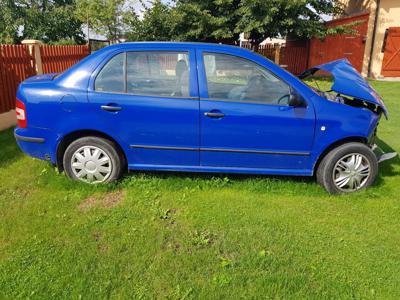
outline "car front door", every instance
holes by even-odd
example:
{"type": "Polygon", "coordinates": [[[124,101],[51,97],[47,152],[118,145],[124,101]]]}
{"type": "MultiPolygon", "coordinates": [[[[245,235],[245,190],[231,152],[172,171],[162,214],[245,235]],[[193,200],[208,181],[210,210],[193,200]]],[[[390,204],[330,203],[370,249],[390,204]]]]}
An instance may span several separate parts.
{"type": "Polygon", "coordinates": [[[195,55],[193,50],[181,48],[177,51],[160,49],[142,50],[133,49],[122,52],[114,53],[93,77],[89,89],[89,101],[101,120],[107,124],[108,130],[119,138],[125,146],[131,169],[137,167],[144,168],[149,167],[182,165],[199,166],[199,106],[195,55]]]}
{"type": "Polygon", "coordinates": [[[199,65],[200,111],[200,162],[201,166],[229,168],[244,168],[251,172],[264,171],[277,174],[284,173],[289,170],[294,174],[303,174],[308,167],[311,148],[313,143],[315,118],[313,109],[305,100],[301,106],[289,106],[291,97],[295,92],[287,83],[262,66],[242,57],[219,53],[204,52],[199,50],[197,56],[199,65]]]}

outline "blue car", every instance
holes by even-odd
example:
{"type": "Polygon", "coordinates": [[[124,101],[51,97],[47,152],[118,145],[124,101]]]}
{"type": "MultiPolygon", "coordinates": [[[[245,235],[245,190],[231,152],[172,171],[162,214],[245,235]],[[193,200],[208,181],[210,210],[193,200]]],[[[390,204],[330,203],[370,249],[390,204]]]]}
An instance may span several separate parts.
{"type": "Polygon", "coordinates": [[[379,159],[373,151],[377,125],[382,114],[387,116],[387,111],[381,98],[346,60],[339,60],[307,70],[299,77],[304,78],[320,70],[330,72],[335,80],[330,92],[325,92],[312,88],[301,80],[265,58],[245,49],[231,46],[203,43],[145,42],[113,45],[96,52],[63,73],[41,75],[30,78],[21,83],[17,92],[16,108],[18,123],[15,134],[19,147],[30,156],[49,161],[54,164],[72,179],[92,183],[110,182],[117,179],[127,170],[149,170],[315,176],[317,180],[329,193],[352,192],[370,186],[377,176],[379,159]]]}

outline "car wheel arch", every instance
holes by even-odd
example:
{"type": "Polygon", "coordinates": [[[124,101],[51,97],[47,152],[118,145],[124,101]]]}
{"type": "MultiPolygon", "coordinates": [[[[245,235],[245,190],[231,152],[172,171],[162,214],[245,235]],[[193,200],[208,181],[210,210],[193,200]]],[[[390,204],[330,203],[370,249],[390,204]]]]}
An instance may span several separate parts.
{"type": "Polygon", "coordinates": [[[367,144],[368,141],[366,137],[358,136],[349,136],[351,137],[346,137],[338,140],[328,145],[321,151],[319,155],[315,160],[315,162],[312,171],[313,169],[313,175],[316,174],[316,170],[318,169],[319,165],[325,156],[332,150],[344,144],[354,142],[362,143],[363,144],[367,144]]]}
{"type": "Polygon", "coordinates": [[[118,153],[123,161],[124,167],[127,168],[127,159],[126,154],[119,143],[112,137],[100,131],[94,130],[77,130],[64,135],[60,141],[57,146],[56,153],[56,164],[59,171],[63,171],[63,158],[65,151],[70,144],[74,141],[80,138],[92,136],[106,139],[110,141],[115,144],[118,153]]]}

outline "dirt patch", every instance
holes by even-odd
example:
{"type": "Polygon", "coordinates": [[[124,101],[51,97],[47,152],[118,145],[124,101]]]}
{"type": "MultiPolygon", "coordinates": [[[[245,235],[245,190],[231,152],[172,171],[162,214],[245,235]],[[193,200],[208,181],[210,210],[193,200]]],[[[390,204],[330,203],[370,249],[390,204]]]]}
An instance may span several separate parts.
{"type": "Polygon", "coordinates": [[[97,197],[92,195],[93,196],[88,197],[83,201],[79,204],[78,209],[81,211],[87,211],[92,208],[96,206],[98,201],[97,197]]]}
{"type": "Polygon", "coordinates": [[[120,202],[122,201],[125,196],[125,191],[117,191],[106,194],[105,196],[102,200],[102,203],[103,207],[107,208],[111,208],[115,206],[120,202]]]}
{"type": "Polygon", "coordinates": [[[84,212],[97,207],[103,208],[107,208],[107,209],[115,207],[115,206],[122,201],[125,196],[125,191],[113,191],[115,192],[111,192],[104,195],[92,195],[83,200],[78,206],[78,210],[84,212]]]}

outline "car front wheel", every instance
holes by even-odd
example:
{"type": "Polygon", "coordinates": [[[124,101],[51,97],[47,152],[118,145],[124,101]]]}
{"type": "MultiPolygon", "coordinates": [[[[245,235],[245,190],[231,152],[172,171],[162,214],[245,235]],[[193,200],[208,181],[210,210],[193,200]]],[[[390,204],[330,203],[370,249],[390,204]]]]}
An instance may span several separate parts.
{"type": "Polygon", "coordinates": [[[364,144],[355,142],[344,144],[330,151],[322,160],[317,170],[317,181],[330,193],[346,193],[358,191],[372,185],[376,178],[378,171],[378,164],[376,156],[370,148],[364,144]]]}
{"type": "Polygon", "coordinates": [[[114,144],[109,140],[97,137],[84,137],[76,140],[69,145],[64,153],[63,164],[66,175],[71,179],[78,180],[88,183],[101,183],[114,181],[120,177],[123,169],[122,160],[114,144]]]}

